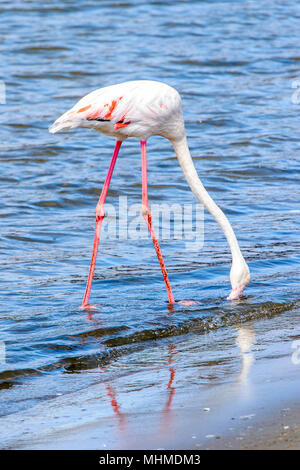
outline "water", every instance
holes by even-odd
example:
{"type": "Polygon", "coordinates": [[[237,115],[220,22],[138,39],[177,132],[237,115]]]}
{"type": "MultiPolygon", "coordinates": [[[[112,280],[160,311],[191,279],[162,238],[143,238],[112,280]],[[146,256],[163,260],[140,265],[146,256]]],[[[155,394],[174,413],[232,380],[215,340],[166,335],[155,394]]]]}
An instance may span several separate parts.
{"type": "MultiPolygon", "coordinates": [[[[6,103],[1,105],[0,149],[1,157],[1,196],[0,415],[15,417],[17,412],[29,412],[34,406],[51,404],[51,400],[105,381],[108,373],[110,379],[174,362],[179,356],[172,352],[179,348],[181,371],[196,365],[195,344],[201,349],[204,382],[208,383],[216,377],[222,382],[230,380],[217,360],[221,350],[227,347],[231,374],[237,374],[235,333],[240,325],[256,322],[273,331],[274,342],[282,330],[290,341],[296,337],[299,296],[297,273],[299,261],[297,227],[299,218],[298,151],[299,106],[295,81],[299,78],[300,5],[294,1],[133,1],[122,2],[86,0],[32,2],[2,1],[0,10],[1,60],[1,80],[5,81],[6,103]],[[203,183],[232,222],[251,272],[251,281],[241,302],[228,302],[230,255],[222,232],[209,215],[205,213],[205,243],[198,252],[188,250],[182,240],[161,240],[161,246],[176,300],[198,300],[199,306],[185,307],[179,304],[169,307],[157,259],[150,239],[102,240],[91,296],[95,308],[87,312],[79,309],[89,268],[94,228],[94,211],[113,150],[114,141],[87,129],[56,135],[48,134],[48,126],[83,95],[97,88],[132,79],[155,79],[172,85],[181,93],[190,150],[203,183]],[[207,331],[214,337],[206,351],[207,331]]],[[[152,202],[190,204],[196,202],[184,179],[170,144],[155,136],[148,144],[149,198],[152,202]]],[[[141,203],[140,145],[133,139],[123,144],[106,201],[117,206],[120,196],[127,196],[128,204],[141,203]]],[[[145,391],[138,400],[148,399],[147,384],[140,383],[138,388],[145,391]]]]}

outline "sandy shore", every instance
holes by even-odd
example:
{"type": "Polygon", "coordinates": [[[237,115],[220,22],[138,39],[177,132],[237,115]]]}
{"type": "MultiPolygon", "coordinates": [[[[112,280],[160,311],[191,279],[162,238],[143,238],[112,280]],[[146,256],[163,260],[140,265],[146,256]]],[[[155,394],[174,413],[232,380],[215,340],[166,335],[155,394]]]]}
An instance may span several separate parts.
{"type": "Polygon", "coordinates": [[[143,367],[128,374],[120,375],[112,374],[110,380],[100,381],[85,389],[54,398],[24,411],[1,418],[0,423],[5,433],[2,437],[2,449],[95,449],[99,450],[128,449],[154,450],[159,449],[300,449],[300,367],[294,341],[296,336],[293,324],[279,334],[280,330],[276,324],[277,337],[269,328],[269,322],[259,324],[260,334],[255,333],[255,325],[241,327],[234,338],[239,347],[237,357],[232,347],[231,331],[226,329],[218,333],[228,345],[228,355],[225,346],[220,347],[222,360],[216,361],[216,355],[208,364],[210,345],[215,346],[216,334],[212,332],[202,337],[205,356],[196,348],[196,343],[189,344],[187,339],[181,339],[182,343],[177,345],[178,356],[173,350],[168,362],[164,368],[143,367]],[[184,351],[185,355],[184,366],[180,367],[180,355],[184,351]],[[199,374],[209,370],[209,381],[199,374]],[[189,350],[190,366],[186,366],[186,354],[189,350]]]}
{"type": "Polygon", "coordinates": [[[251,425],[244,423],[239,428],[239,432],[234,432],[230,435],[221,436],[217,436],[211,444],[205,448],[210,449],[257,450],[300,450],[300,404],[292,403],[290,408],[276,409],[272,409],[272,415],[260,420],[254,420],[251,425]]]}
{"type": "Polygon", "coordinates": [[[284,405],[280,406],[261,407],[259,400],[257,406],[245,407],[242,411],[250,414],[239,415],[243,408],[238,408],[238,412],[228,414],[218,409],[214,411],[205,409],[201,412],[197,409],[182,410],[174,412],[172,416],[165,417],[165,422],[161,424],[161,416],[136,415],[126,416],[128,429],[126,430],[112,419],[110,422],[102,420],[92,424],[67,430],[58,430],[46,437],[18,445],[14,448],[27,449],[42,449],[55,450],[66,449],[75,450],[79,449],[108,450],[118,449],[167,450],[173,449],[192,450],[300,450],[300,407],[294,396],[289,400],[285,400],[284,405]],[[152,432],[159,426],[159,421],[163,428],[159,433],[152,432]],[[196,423],[195,417],[200,420],[196,423]]]}

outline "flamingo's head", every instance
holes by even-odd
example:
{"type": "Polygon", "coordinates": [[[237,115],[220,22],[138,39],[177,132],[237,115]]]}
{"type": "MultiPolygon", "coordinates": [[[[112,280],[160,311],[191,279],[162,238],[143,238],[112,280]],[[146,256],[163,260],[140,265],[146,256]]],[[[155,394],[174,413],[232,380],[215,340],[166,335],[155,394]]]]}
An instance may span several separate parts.
{"type": "Polygon", "coordinates": [[[250,280],[250,273],[249,268],[244,259],[245,258],[241,258],[233,261],[230,273],[230,279],[232,287],[232,290],[230,294],[226,299],[232,300],[237,299],[240,297],[250,280]]]}

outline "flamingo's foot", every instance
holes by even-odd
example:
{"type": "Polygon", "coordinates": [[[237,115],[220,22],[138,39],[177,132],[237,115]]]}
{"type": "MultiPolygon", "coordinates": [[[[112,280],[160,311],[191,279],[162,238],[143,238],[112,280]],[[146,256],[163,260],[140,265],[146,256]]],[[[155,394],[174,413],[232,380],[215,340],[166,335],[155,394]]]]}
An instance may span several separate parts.
{"type": "Polygon", "coordinates": [[[188,301],[182,300],[184,301],[179,301],[179,305],[180,304],[184,306],[194,306],[199,305],[199,302],[191,300],[192,301],[188,301]]]}
{"type": "Polygon", "coordinates": [[[233,288],[231,292],[227,298],[227,300],[235,300],[239,299],[239,298],[242,294],[247,285],[248,284],[243,284],[238,286],[234,288],[233,288]]]}
{"type": "Polygon", "coordinates": [[[97,305],[83,304],[79,307],[80,309],[89,310],[98,308],[97,305]]]}

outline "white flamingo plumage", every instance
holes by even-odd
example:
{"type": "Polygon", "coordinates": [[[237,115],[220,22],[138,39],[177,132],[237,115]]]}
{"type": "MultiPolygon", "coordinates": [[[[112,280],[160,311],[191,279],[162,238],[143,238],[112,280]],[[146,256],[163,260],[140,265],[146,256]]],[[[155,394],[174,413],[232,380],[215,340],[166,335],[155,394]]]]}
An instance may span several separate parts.
{"type": "Polygon", "coordinates": [[[155,135],[165,137],[172,143],[180,165],[192,191],[220,225],[227,239],[232,255],[232,264],[230,275],[232,290],[227,299],[235,299],[239,298],[250,279],[249,269],[242,255],[234,232],[227,218],[207,192],[199,178],[194,166],[187,143],[180,96],[175,89],[161,82],[143,80],[126,82],[102,88],[94,91],[85,96],[72,108],[55,121],[49,129],[50,133],[81,127],[88,127],[115,138],[116,142],[115,149],[105,182],[96,209],[96,226],[93,252],[90,270],[82,307],[88,307],[89,297],[98,248],[101,226],[104,215],[104,204],[114,167],[122,142],[131,136],[140,140],[142,157],[142,211],[151,235],[161,267],[167,290],[169,302],[173,303],[174,299],[167,273],[156,236],[152,226],[152,219],[148,203],[147,186],[146,143],[149,137],[155,135]]]}

